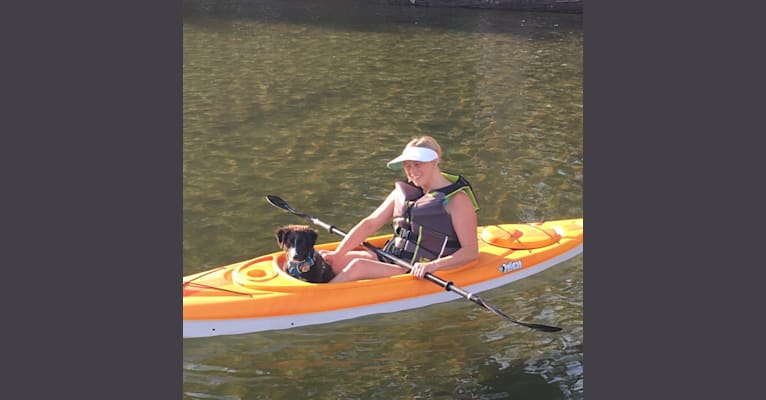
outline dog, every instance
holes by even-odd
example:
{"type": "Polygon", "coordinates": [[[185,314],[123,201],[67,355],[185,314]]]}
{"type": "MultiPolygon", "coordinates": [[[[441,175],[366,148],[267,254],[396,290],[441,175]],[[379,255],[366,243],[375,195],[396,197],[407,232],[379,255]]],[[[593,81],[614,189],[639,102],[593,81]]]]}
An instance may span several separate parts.
{"type": "Polygon", "coordinates": [[[287,225],[276,228],[275,235],[279,247],[286,252],[286,261],[281,267],[283,271],[298,279],[313,283],[328,283],[335,275],[333,269],[314,248],[318,235],[317,231],[305,225],[287,225]]]}

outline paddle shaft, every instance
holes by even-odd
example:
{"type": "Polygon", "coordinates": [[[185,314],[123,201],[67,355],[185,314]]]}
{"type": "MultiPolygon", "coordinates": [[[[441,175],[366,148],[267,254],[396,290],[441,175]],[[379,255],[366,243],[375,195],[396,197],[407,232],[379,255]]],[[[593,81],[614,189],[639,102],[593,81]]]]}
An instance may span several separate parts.
{"type": "MultiPolygon", "coordinates": [[[[469,292],[467,292],[456,286],[451,282],[446,281],[430,273],[426,273],[425,278],[434,283],[438,284],[446,290],[451,291],[463,297],[492,312],[505,318],[514,323],[534,329],[549,332],[556,332],[561,330],[561,328],[552,326],[524,322],[516,320],[495,307],[469,292]]],[[[295,211],[283,200],[277,196],[267,195],[268,202],[278,208],[285,210],[327,230],[329,232],[345,238],[347,234],[333,225],[326,223],[315,217],[295,211]]],[[[390,260],[407,271],[412,269],[411,264],[365,241],[362,245],[376,254],[390,260]]]]}
{"type": "MultiPolygon", "coordinates": [[[[539,324],[529,323],[516,320],[477,296],[458,287],[452,282],[444,280],[430,273],[426,273],[425,278],[430,281],[439,285],[447,291],[451,291],[480,306],[517,324],[538,330],[549,332],[557,332],[562,328],[539,324]]],[[[365,241],[362,245],[376,254],[390,260],[407,271],[411,271],[412,267],[409,263],[365,241]]],[[[342,237],[347,237],[346,233],[334,226],[326,223],[314,217],[303,214],[292,212],[302,217],[308,221],[327,230],[328,232],[336,234],[342,237]]]]}

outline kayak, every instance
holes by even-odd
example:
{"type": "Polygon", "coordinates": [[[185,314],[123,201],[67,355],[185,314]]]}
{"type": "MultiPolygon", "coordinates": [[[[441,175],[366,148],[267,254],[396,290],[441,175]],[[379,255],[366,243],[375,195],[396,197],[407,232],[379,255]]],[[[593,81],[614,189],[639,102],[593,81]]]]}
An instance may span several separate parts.
{"type": "MultiPolygon", "coordinates": [[[[279,267],[285,260],[284,252],[280,251],[259,257],[193,274],[183,277],[183,338],[192,338],[240,334],[328,323],[369,315],[401,311],[459,299],[459,296],[425,279],[421,280],[406,273],[390,277],[339,283],[310,283],[294,278],[279,267]]],[[[476,293],[499,287],[542,271],[582,253],[583,233],[583,218],[539,222],[480,226],[477,230],[480,257],[468,264],[449,270],[436,271],[433,275],[466,291],[476,293]]],[[[370,237],[366,243],[381,248],[392,235],[370,237]]],[[[316,244],[315,249],[334,249],[339,242],[316,244]]]]}

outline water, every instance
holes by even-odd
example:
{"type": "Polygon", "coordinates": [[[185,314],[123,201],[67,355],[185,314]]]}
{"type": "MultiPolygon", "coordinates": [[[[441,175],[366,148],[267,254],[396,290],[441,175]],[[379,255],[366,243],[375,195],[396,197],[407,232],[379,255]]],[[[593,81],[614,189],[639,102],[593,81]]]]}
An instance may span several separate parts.
{"type": "MultiPolygon", "coordinates": [[[[296,209],[347,230],[378,205],[401,175],[384,167],[413,135],[433,134],[444,147],[443,170],[461,173],[471,181],[480,203],[479,224],[582,217],[583,151],[582,118],[582,16],[482,10],[393,7],[382,1],[271,1],[186,1],[183,27],[184,187],[184,274],[189,274],[278,250],[272,234],[278,225],[305,222],[266,203],[265,194],[278,194],[296,209]]],[[[183,340],[183,399],[416,399],[583,399],[582,255],[542,273],[481,295],[516,319],[564,327],[560,334],[536,332],[510,323],[462,299],[425,308],[279,332],[183,340]]],[[[320,243],[340,239],[320,231],[320,243]]]]}

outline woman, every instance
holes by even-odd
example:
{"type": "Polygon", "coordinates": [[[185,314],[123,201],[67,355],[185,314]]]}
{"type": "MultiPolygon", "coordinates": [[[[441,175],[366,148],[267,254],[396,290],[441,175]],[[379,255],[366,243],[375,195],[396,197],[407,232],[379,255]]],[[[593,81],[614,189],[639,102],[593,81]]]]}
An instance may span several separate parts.
{"type": "Polygon", "coordinates": [[[422,136],[409,142],[400,156],[390,161],[387,166],[395,171],[403,168],[408,182],[396,182],[394,189],[377,209],[351,229],[335,250],[322,252],[323,259],[333,266],[336,276],[330,283],[385,277],[404,273],[401,268],[380,258],[372,252],[357,249],[368,237],[391,221],[394,228],[394,238],[386,244],[385,250],[410,263],[413,267],[410,273],[421,280],[428,273],[457,267],[478,258],[477,215],[478,206],[469,183],[463,177],[444,173],[440,170],[441,148],[435,139],[429,136],[422,136]]]}

